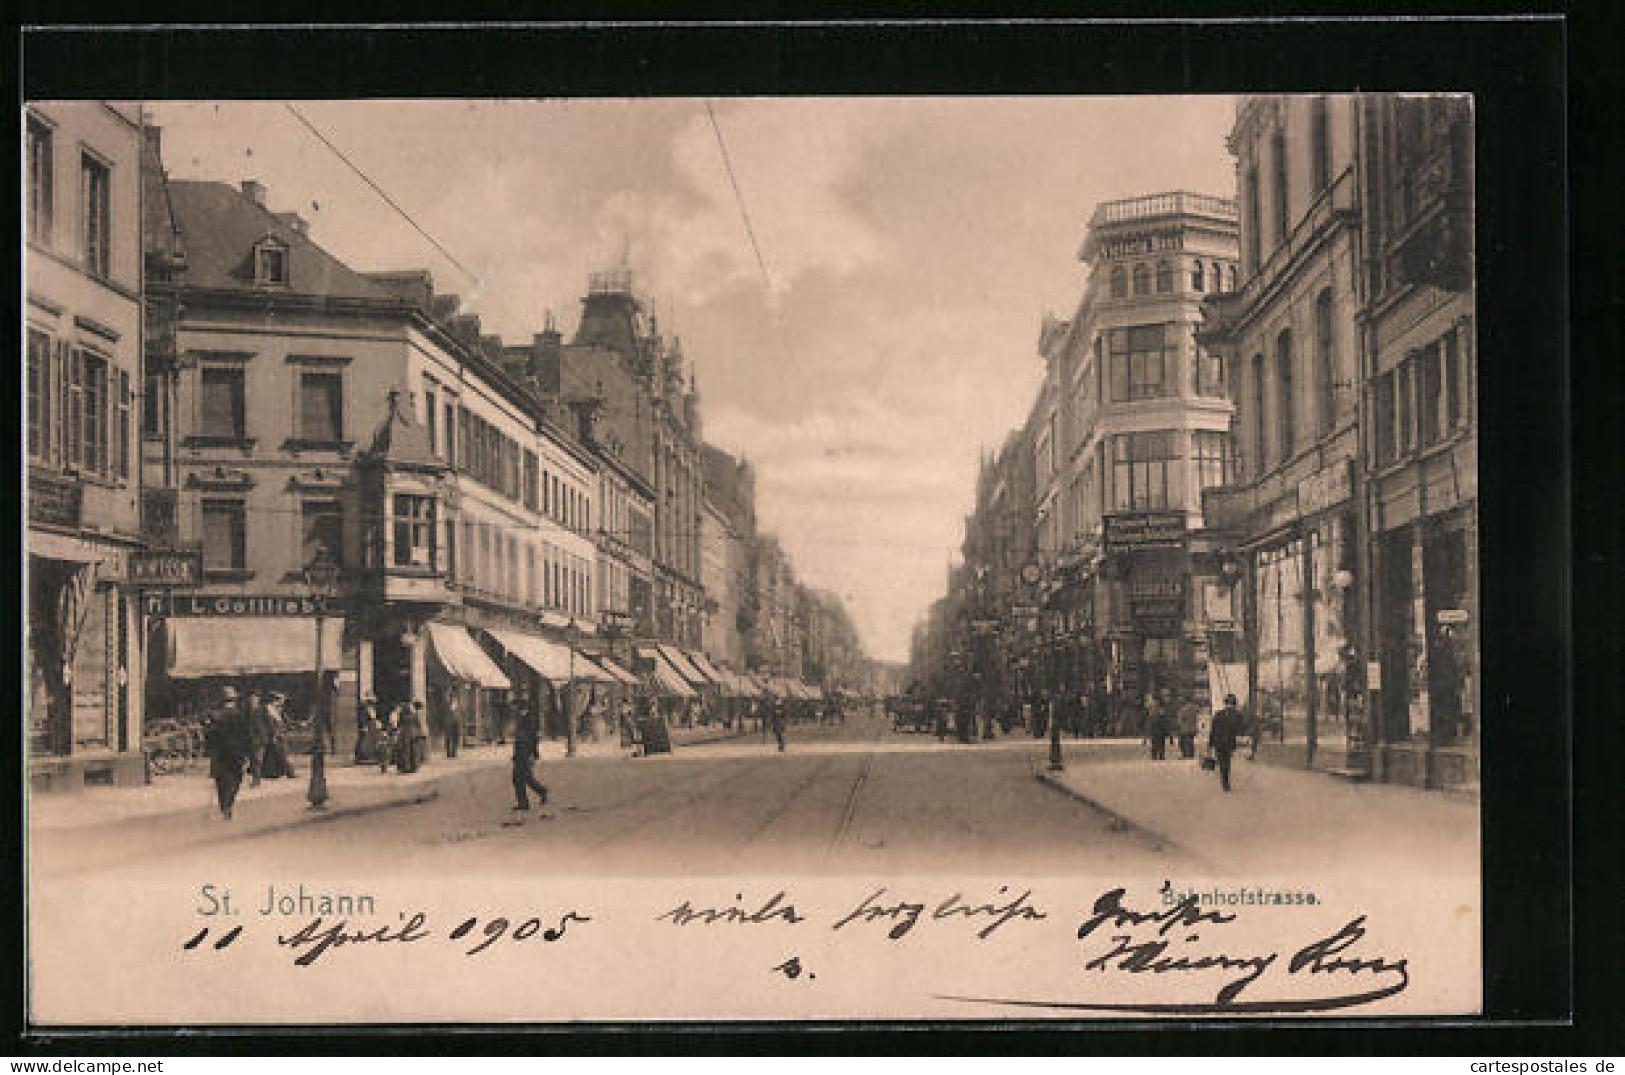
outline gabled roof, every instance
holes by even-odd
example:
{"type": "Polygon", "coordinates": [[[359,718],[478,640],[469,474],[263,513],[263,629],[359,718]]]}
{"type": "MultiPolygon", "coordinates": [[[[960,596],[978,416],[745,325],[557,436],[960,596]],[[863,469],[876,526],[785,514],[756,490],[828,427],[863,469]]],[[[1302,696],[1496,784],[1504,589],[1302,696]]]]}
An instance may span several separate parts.
{"type": "Polygon", "coordinates": [[[380,300],[396,298],[392,294],[342,263],[283,219],[241,191],[226,184],[212,181],[170,180],[167,185],[172,214],[187,260],[186,285],[196,288],[286,292],[303,295],[380,300]],[[253,250],[256,244],[269,235],[288,248],[288,285],[261,289],[254,284],[253,250]]]}

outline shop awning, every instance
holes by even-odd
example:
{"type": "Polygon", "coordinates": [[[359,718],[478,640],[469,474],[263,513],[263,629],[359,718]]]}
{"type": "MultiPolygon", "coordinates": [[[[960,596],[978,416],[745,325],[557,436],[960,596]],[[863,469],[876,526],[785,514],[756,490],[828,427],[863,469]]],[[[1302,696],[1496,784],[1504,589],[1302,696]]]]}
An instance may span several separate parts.
{"type": "Polygon", "coordinates": [[[696,693],[681,674],[671,665],[663,655],[660,648],[648,647],[640,647],[638,653],[644,658],[652,661],[654,665],[654,676],[656,684],[662,694],[683,697],[695,697],[696,693]]]}
{"type": "Polygon", "coordinates": [[[593,655],[591,659],[613,678],[617,682],[625,685],[636,686],[641,686],[642,682],[639,678],[608,656],[600,655],[593,655]]]}
{"type": "Polygon", "coordinates": [[[720,686],[727,687],[726,677],[714,666],[710,662],[702,652],[695,651],[686,654],[695,668],[713,682],[720,686]]]}
{"type": "MultiPolygon", "coordinates": [[[[173,617],[168,619],[169,676],[178,678],[314,672],[316,659],[316,619],[305,617],[173,617]]],[[[325,671],[340,668],[342,648],[342,624],[337,618],[329,618],[322,634],[322,664],[325,671]]]]}
{"type": "Polygon", "coordinates": [[[491,660],[464,628],[449,624],[429,623],[428,630],[435,656],[450,675],[487,688],[496,689],[509,689],[511,684],[508,678],[491,660]]]}
{"type": "Polygon", "coordinates": [[[754,697],[759,695],[760,691],[753,681],[747,677],[726,669],[721,669],[727,683],[730,695],[737,697],[754,697]]]}
{"type": "Polygon", "coordinates": [[[710,687],[712,683],[689,659],[682,651],[672,646],[662,644],[657,647],[661,654],[667,661],[687,682],[696,687],[710,687]]]}
{"type": "Polygon", "coordinates": [[[539,675],[553,683],[565,683],[572,679],[581,681],[614,682],[612,677],[584,655],[576,654],[566,645],[534,635],[502,629],[489,629],[488,632],[500,646],[539,675]]]}

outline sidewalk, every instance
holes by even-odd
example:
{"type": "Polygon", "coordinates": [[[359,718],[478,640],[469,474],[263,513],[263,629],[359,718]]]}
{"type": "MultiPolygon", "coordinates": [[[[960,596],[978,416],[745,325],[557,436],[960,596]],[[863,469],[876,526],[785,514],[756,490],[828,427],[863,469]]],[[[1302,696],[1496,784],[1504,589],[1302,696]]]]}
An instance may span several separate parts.
{"type": "MultiPolygon", "coordinates": [[[[327,758],[326,775],[331,797],[326,811],[309,811],[306,799],[310,759],[302,755],[292,758],[298,777],[266,781],[254,788],[245,776],[230,830],[238,836],[271,828],[420,802],[433,797],[436,782],[472,771],[507,766],[511,761],[512,743],[464,745],[456,758],[448,759],[437,749],[439,741],[431,741],[431,755],[416,774],[380,773],[376,765],[355,766],[348,757],[327,758]]],[[[156,776],[150,784],[133,788],[95,787],[73,792],[36,794],[29,797],[29,828],[36,832],[84,828],[130,820],[174,816],[199,817],[221,827],[206,759],[199,759],[189,772],[156,776]]],[[[599,741],[578,740],[577,759],[627,758],[631,753],[614,737],[599,741]]],[[[671,730],[674,747],[725,741],[735,735],[714,727],[671,730]]],[[[563,739],[545,739],[540,745],[539,762],[558,762],[566,758],[567,744],[563,739]]]]}
{"type": "Polygon", "coordinates": [[[1475,804],[1433,792],[1392,785],[1350,783],[1325,774],[1246,761],[1238,755],[1233,768],[1233,792],[1222,792],[1215,772],[1202,770],[1196,760],[1071,761],[1061,774],[1038,769],[1038,778],[1116,818],[1119,822],[1151,834],[1217,872],[1273,871],[1291,875],[1346,870],[1393,878],[1444,873],[1477,877],[1479,869],[1479,813],[1475,804]]]}

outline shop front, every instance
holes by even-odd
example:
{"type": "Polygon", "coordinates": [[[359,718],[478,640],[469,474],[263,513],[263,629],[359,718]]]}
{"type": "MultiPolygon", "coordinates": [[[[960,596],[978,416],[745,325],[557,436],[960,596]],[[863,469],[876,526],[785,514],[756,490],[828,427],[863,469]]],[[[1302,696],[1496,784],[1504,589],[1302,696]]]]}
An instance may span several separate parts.
{"type": "Polygon", "coordinates": [[[431,622],[425,627],[434,660],[429,668],[427,705],[431,734],[444,740],[452,726],[457,726],[459,739],[465,743],[482,742],[489,743],[501,738],[512,682],[461,623],[431,622]]]}
{"type": "Polygon", "coordinates": [[[141,689],[143,653],[138,604],[124,577],[129,550],[98,541],[30,530],[27,547],[27,739],[31,786],[37,790],[72,790],[90,784],[139,785],[145,778],[141,689]]]}

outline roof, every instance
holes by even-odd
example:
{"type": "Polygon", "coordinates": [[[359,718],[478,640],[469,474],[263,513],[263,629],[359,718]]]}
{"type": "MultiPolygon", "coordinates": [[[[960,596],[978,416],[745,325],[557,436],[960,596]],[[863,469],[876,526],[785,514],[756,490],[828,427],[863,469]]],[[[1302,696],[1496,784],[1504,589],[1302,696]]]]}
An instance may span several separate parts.
{"type": "Polygon", "coordinates": [[[263,292],[271,289],[254,285],[253,249],[259,241],[271,235],[287,248],[288,283],[287,293],[342,298],[398,301],[394,294],[340,262],[292,225],[238,189],[215,181],[171,180],[167,183],[171,213],[187,260],[186,285],[196,288],[263,292]]]}
{"type": "Polygon", "coordinates": [[[390,464],[445,470],[447,465],[431,449],[425,427],[416,421],[409,409],[401,405],[401,392],[393,389],[388,395],[389,411],[375,433],[368,454],[390,464]]]}

